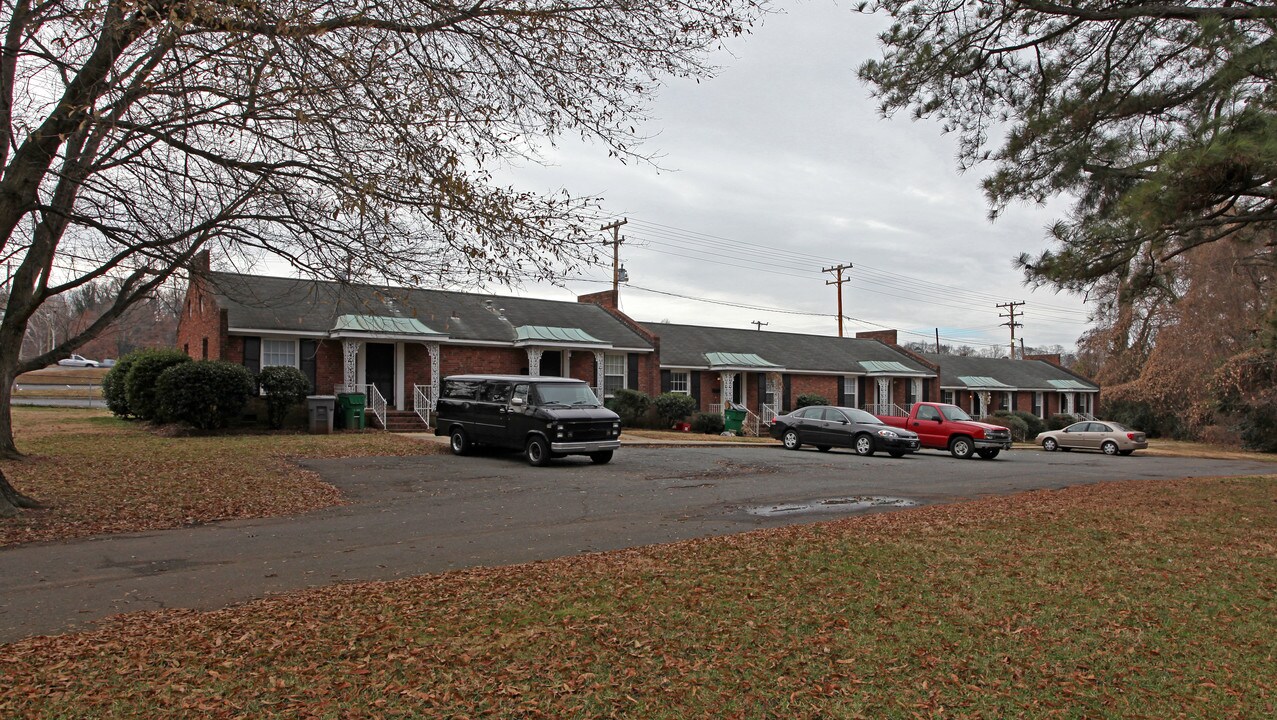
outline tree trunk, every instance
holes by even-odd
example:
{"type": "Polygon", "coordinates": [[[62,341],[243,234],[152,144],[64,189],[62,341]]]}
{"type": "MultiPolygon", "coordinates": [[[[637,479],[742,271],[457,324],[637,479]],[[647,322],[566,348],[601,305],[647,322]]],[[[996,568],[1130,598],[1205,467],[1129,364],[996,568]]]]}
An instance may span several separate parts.
{"type": "MultiPolygon", "coordinates": [[[[11,401],[18,360],[18,353],[21,343],[0,342],[0,459],[15,459],[20,457],[14,441],[11,410],[11,401]]],[[[8,333],[0,332],[0,338],[8,339],[8,333]]],[[[8,330],[1,325],[0,330],[8,330]]]]}
{"type": "Polygon", "coordinates": [[[33,509],[42,507],[41,504],[17,491],[8,481],[2,470],[0,470],[0,517],[11,517],[16,516],[21,508],[33,509]]]}

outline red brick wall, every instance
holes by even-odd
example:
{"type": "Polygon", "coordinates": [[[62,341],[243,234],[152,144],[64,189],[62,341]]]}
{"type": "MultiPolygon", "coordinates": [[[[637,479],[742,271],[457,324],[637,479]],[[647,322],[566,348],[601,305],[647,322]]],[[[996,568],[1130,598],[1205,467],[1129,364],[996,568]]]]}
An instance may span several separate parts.
{"type": "Polygon", "coordinates": [[[206,282],[199,276],[194,274],[188,287],[178,324],[177,347],[196,360],[203,359],[203,345],[207,340],[208,350],[208,359],[227,359],[224,354],[227,343],[228,318],[226,312],[217,305],[215,297],[207,291],[206,282]]]}
{"type": "Polygon", "coordinates": [[[842,380],[841,376],[816,375],[791,375],[790,406],[783,410],[793,410],[797,405],[798,397],[805,394],[815,394],[822,395],[832,404],[837,402],[839,384],[842,380]]]}
{"type": "Polygon", "coordinates": [[[597,379],[595,358],[593,351],[573,351],[569,363],[569,376],[584,381],[592,387],[596,385],[597,379]]]}
{"type": "Polygon", "coordinates": [[[502,374],[513,375],[524,374],[528,365],[528,356],[526,350],[497,347],[446,345],[441,346],[440,368],[442,377],[460,374],[502,374]]]}

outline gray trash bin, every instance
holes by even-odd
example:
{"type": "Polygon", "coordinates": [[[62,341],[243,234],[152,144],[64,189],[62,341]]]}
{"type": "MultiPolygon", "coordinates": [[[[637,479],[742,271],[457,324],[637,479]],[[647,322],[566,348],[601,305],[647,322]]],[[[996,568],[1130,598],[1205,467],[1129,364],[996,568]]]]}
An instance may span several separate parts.
{"type": "Polygon", "coordinates": [[[307,396],[309,431],[314,434],[329,434],[333,432],[336,397],[331,395],[307,396]]]}

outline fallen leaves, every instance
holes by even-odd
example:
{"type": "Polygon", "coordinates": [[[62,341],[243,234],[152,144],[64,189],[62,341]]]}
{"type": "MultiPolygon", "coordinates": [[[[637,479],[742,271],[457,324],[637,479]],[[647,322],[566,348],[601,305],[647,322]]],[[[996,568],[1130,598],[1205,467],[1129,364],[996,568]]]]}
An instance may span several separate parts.
{"type": "Polygon", "coordinates": [[[0,520],[0,546],[29,542],[75,538],[106,533],[138,532],[228,519],[298,514],[343,503],[342,493],[291,461],[297,457],[343,457],[439,453],[439,446],[381,432],[349,433],[321,436],[297,434],[231,435],[196,437],[160,437],[139,424],[120,421],[100,411],[14,407],[13,412],[17,443],[29,456],[20,461],[0,461],[0,465],[14,486],[48,506],[43,510],[25,511],[13,519],[0,520]]]}

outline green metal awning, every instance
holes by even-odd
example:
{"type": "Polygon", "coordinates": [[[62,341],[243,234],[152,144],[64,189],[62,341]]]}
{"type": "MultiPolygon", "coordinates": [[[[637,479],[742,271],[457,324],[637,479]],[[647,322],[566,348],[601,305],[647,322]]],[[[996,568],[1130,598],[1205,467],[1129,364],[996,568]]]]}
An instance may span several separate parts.
{"type": "Polygon", "coordinates": [[[446,333],[441,333],[430,328],[414,318],[361,315],[341,315],[330,332],[332,337],[353,336],[366,336],[416,338],[424,336],[437,338],[446,337],[446,333]]]}
{"type": "Polygon", "coordinates": [[[1011,389],[1011,387],[1001,382],[994,378],[986,376],[959,376],[957,379],[967,387],[973,389],[1011,389]]]}
{"type": "Polygon", "coordinates": [[[1063,390],[1094,390],[1094,388],[1086,384],[1076,380],[1047,380],[1052,387],[1063,390]]]}
{"type": "Polygon", "coordinates": [[[611,344],[590,335],[580,328],[525,325],[516,328],[516,345],[529,345],[543,343],[603,346],[610,348],[611,344]]]}
{"type": "Polygon", "coordinates": [[[883,374],[886,373],[906,373],[917,374],[918,371],[899,362],[893,361],[860,361],[860,365],[864,368],[867,373],[883,374]]]}
{"type": "Polygon", "coordinates": [[[712,370],[722,367],[741,368],[781,369],[780,366],[765,359],[756,354],[750,353],[712,352],[704,354],[712,370]]]}

